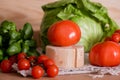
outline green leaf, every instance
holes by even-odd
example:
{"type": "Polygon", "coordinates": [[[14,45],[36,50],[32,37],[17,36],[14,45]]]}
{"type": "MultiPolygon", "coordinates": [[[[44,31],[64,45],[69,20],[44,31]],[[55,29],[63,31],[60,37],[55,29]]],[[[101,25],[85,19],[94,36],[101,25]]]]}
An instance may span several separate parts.
{"type": "Polygon", "coordinates": [[[98,42],[104,41],[102,40],[109,35],[110,37],[115,30],[120,28],[112,18],[108,15],[108,11],[107,10],[102,4],[90,1],[91,0],[60,0],[58,1],[44,5],[43,4],[42,8],[44,12],[45,13],[43,18],[42,21],[40,28],[40,34],[41,46],[44,51],[45,51],[45,49],[46,45],[50,44],[47,38],[47,32],[50,26],[54,23],[60,20],[67,20],[67,19],[71,20],[75,22],[79,25],[80,28],[82,33],[81,34],[81,38],[78,44],[83,45],[85,48],[85,52],[89,52],[92,46],[98,42]]]}

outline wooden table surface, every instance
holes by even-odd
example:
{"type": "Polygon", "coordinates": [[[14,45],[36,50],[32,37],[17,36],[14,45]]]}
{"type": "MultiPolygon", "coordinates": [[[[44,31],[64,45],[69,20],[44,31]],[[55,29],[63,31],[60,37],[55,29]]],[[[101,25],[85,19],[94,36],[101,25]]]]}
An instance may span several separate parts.
{"type": "MultiPolygon", "coordinates": [[[[2,22],[4,20],[10,20],[16,23],[17,27],[20,28],[27,22],[30,22],[32,24],[34,31],[34,37],[37,41],[38,42],[39,42],[38,37],[39,39],[40,24],[44,13],[43,12],[41,8],[41,6],[50,2],[56,1],[54,0],[0,0],[0,22],[2,22]]],[[[102,3],[106,8],[107,6],[109,14],[120,26],[120,0],[92,0],[95,1],[102,3]]],[[[74,80],[72,79],[77,80],[93,80],[93,78],[88,75],[90,74],[81,74],[77,75],[70,75],[58,76],[54,78],[52,78],[42,77],[41,80],[74,80]]],[[[11,74],[0,73],[0,80],[33,80],[33,78],[29,77],[26,78],[22,77],[18,74],[10,73],[11,74]]],[[[101,78],[97,78],[94,80],[120,80],[120,76],[116,76],[106,75],[105,77],[101,78]]]]}

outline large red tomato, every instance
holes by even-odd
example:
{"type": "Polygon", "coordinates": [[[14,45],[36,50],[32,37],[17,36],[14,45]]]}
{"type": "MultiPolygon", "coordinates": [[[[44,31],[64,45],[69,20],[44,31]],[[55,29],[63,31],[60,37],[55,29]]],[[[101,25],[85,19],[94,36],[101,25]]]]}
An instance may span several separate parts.
{"type": "Polygon", "coordinates": [[[75,44],[79,41],[81,36],[81,32],[79,27],[75,22],[68,20],[61,20],[63,21],[59,21],[52,25],[48,30],[47,35],[48,39],[52,45],[61,46],[67,46],[75,44]]]}
{"type": "Polygon", "coordinates": [[[116,66],[120,64],[120,48],[119,44],[116,43],[111,41],[105,41],[105,42],[97,44],[95,46],[94,45],[90,51],[89,56],[89,60],[92,65],[101,66],[107,66],[105,67],[110,66],[116,66]]]}

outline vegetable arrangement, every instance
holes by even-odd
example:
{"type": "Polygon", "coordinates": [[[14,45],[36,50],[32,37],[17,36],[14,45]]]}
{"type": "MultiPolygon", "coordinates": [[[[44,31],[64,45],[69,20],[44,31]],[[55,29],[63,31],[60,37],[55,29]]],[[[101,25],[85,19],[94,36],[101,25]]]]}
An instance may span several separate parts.
{"type": "Polygon", "coordinates": [[[40,32],[41,46],[44,52],[45,50],[45,46],[49,44],[50,44],[49,39],[48,41],[47,34],[48,30],[52,24],[53,25],[56,22],[62,20],[71,20],[78,24],[81,30],[81,38],[78,43],[79,44],[84,46],[85,50],[85,52],[89,52],[92,46],[98,42],[102,42],[106,37],[110,37],[116,29],[119,29],[119,27],[114,20],[110,18],[107,12],[107,9],[99,3],[92,2],[88,0],[60,0],[49,4],[43,5],[42,8],[45,13],[40,27],[40,32]]]}
{"type": "Polygon", "coordinates": [[[29,75],[33,77],[34,78],[40,78],[45,75],[46,72],[49,77],[54,77],[58,75],[59,68],[58,70],[58,68],[55,64],[53,60],[48,58],[48,57],[44,55],[41,55],[37,52],[36,47],[37,49],[36,42],[33,38],[33,31],[32,27],[30,23],[26,23],[23,27],[23,28],[19,30],[18,31],[14,22],[11,22],[6,20],[2,22],[0,26],[0,63],[0,68],[2,72],[6,73],[10,72],[14,72],[14,71],[19,73],[24,76],[28,76],[29,75]],[[23,73],[24,72],[26,73],[23,73]]]}
{"type": "Polygon", "coordinates": [[[2,22],[0,26],[0,63],[0,68],[2,72],[6,73],[10,72],[14,72],[14,71],[19,73],[24,76],[28,76],[29,75],[33,77],[34,78],[42,78],[40,77],[45,76],[45,72],[49,77],[54,77],[58,75],[58,71],[59,71],[58,67],[56,66],[54,61],[46,56],[45,55],[41,55],[37,52],[36,47],[37,49],[36,42],[33,38],[33,30],[31,24],[29,23],[24,24],[23,28],[19,30],[17,30],[15,23],[10,21],[5,20],[5,21],[2,22]]]}
{"type": "MultiPolygon", "coordinates": [[[[90,64],[97,66],[111,66],[116,66],[120,64],[120,48],[119,44],[120,40],[120,32],[119,27],[109,16],[105,7],[104,8],[101,4],[92,2],[88,0],[62,0],[42,6],[43,11],[44,10],[45,14],[41,24],[40,37],[43,51],[45,51],[45,49],[46,45],[51,44],[57,46],[68,46],[72,45],[77,44],[83,45],[85,49],[85,52],[89,52],[90,50],[89,57],[90,64]]],[[[27,23],[24,25],[22,29],[19,30],[18,31],[14,22],[7,21],[3,21],[0,25],[0,60],[1,62],[0,67],[2,72],[6,73],[16,71],[22,75],[25,76],[29,76],[29,75],[36,79],[41,78],[41,77],[46,75],[50,77],[54,77],[58,75],[59,70],[54,61],[46,56],[44,55],[39,55],[37,51],[36,50],[36,43],[34,39],[32,38],[33,34],[33,30],[31,24],[27,23]]]]}
{"type": "Polygon", "coordinates": [[[2,60],[1,64],[0,68],[1,66],[1,71],[5,73],[16,72],[20,73],[21,75],[25,77],[27,76],[31,76],[36,79],[43,77],[41,76],[46,76],[46,73],[48,77],[54,77],[58,75],[59,70],[57,66],[56,65],[53,60],[44,55],[38,56],[39,57],[35,56],[29,56],[29,57],[25,54],[27,53],[19,53],[18,55],[14,55],[10,57],[8,58],[10,59],[2,60]]]}
{"type": "Polygon", "coordinates": [[[81,35],[81,33],[80,29],[78,25],[72,21],[68,20],[61,20],[63,21],[59,21],[55,23],[48,29],[47,36],[49,41],[52,45],[59,46],[68,46],[76,44],[80,39],[81,35]]]}
{"type": "Polygon", "coordinates": [[[89,58],[90,64],[97,66],[101,66],[110,67],[120,65],[120,44],[119,46],[120,38],[120,30],[116,30],[111,36],[111,37],[105,39],[105,41],[100,43],[95,44],[91,49],[89,54],[89,58]]]}
{"type": "Polygon", "coordinates": [[[36,50],[36,41],[32,38],[33,34],[33,30],[31,24],[29,23],[24,24],[23,28],[19,30],[17,30],[15,23],[10,21],[5,20],[5,21],[2,22],[0,26],[0,61],[3,61],[1,60],[6,59],[10,56],[20,53],[20,52],[24,52],[29,56],[33,55],[37,56],[39,55],[37,51],[36,50]]]}

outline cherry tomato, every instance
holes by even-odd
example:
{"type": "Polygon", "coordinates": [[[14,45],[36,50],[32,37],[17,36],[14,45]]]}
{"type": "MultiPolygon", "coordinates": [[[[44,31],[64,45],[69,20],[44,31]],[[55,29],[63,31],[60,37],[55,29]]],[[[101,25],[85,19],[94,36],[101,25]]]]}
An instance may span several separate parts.
{"type": "Polygon", "coordinates": [[[58,75],[59,70],[57,66],[55,65],[50,65],[49,67],[48,65],[47,71],[46,71],[48,76],[50,77],[54,77],[58,75]]]}
{"type": "Polygon", "coordinates": [[[28,70],[30,68],[30,64],[29,60],[22,58],[24,59],[20,59],[18,62],[18,69],[21,70],[28,70]]]}
{"type": "Polygon", "coordinates": [[[35,56],[29,56],[28,59],[30,62],[31,66],[37,65],[38,64],[37,59],[37,57],[35,56]]]}
{"type": "Polygon", "coordinates": [[[81,31],[78,25],[72,21],[68,20],[61,20],[63,21],[59,21],[52,25],[48,30],[47,35],[48,39],[52,45],[61,46],[68,46],[76,44],[80,39],[81,37],[81,31]]]}
{"type": "Polygon", "coordinates": [[[36,61],[37,57],[35,56],[29,56],[28,59],[31,63],[32,62],[36,61]]]}
{"type": "Polygon", "coordinates": [[[17,63],[17,56],[15,55],[11,56],[10,55],[9,59],[12,64],[17,63]]]}
{"type": "Polygon", "coordinates": [[[118,43],[120,40],[120,34],[118,33],[113,33],[111,39],[113,41],[118,43]]]}
{"type": "Polygon", "coordinates": [[[37,79],[43,76],[44,75],[44,71],[43,68],[37,65],[33,67],[32,70],[31,75],[32,73],[33,78],[36,78],[37,79]]]}
{"type": "Polygon", "coordinates": [[[119,33],[120,35],[120,29],[119,29],[114,32],[115,33],[119,33]]]}
{"type": "Polygon", "coordinates": [[[23,53],[19,53],[17,56],[18,61],[19,60],[27,57],[27,55],[26,54],[22,52],[23,53]]]}
{"type": "Polygon", "coordinates": [[[3,60],[1,63],[1,71],[5,73],[11,72],[12,68],[12,62],[11,64],[10,60],[3,60]]]}
{"type": "Polygon", "coordinates": [[[44,61],[48,59],[48,57],[46,55],[42,55],[38,57],[38,63],[43,63],[44,61]]]}
{"type": "Polygon", "coordinates": [[[48,59],[44,61],[44,65],[46,68],[51,65],[54,65],[55,63],[52,59],[48,59]]]}
{"type": "Polygon", "coordinates": [[[111,37],[106,37],[104,41],[111,41],[111,37]]]}
{"type": "Polygon", "coordinates": [[[90,51],[89,56],[89,60],[92,65],[101,66],[116,66],[120,64],[120,48],[119,44],[116,43],[112,41],[106,41],[102,43],[99,43],[93,46],[90,51]]]}

